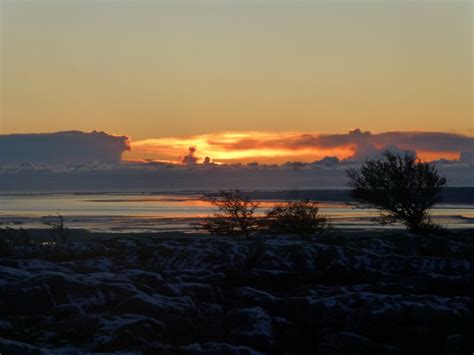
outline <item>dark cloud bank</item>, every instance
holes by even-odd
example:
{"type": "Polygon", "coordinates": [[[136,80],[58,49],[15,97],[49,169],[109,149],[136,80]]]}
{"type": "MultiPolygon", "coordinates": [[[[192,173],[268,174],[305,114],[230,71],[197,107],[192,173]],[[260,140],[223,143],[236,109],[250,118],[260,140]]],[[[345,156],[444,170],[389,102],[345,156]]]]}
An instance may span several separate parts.
{"type": "Polygon", "coordinates": [[[0,135],[0,163],[18,163],[23,162],[57,164],[78,163],[84,164],[97,162],[106,163],[118,163],[122,160],[122,155],[125,151],[130,150],[130,146],[128,137],[111,135],[104,132],[95,132],[88,133],[77,131],[37,134],[26,134],[0,135]]]}
{"type": "MultiPolygon", "coordinates": [[[[293,163],[282,165],[226,165],[222,166],[210,164],[184,165],[149,163],[134,163],[56,166],[23,164],[17,167],[4,167],[0,169],[0,193],[49,192],[153,192],[168,191],[232,189],[237,188],[247,190],[278,190],[323,189],[344,188],[347,182],[344,173],[346,168],[360,164],[356,162],[339,162],[333,159],[325,159],[324,161],[309,164],[293,163]]],[[[473,186],[474,165],[455,162],[437,164],[439,172],[447,177],[449,186],[473,186]]]]}
{"type": "MultiPolygon", "coordinates": [[[[50,134],[0,136],[0,193],[48,192],[104,192],[123,191],[136,192],[159,191],[210,190],[234,188],[275,190],[320,189],[343,188],[347,183],[344,172],[349,166],[358,166],[361,161],[357,157],[340,161],[337,157],[328,157],[312,163],[303,163],[297,162],[280,165],[262,165],[255,163],[244,165],[213,165],[208,158],[205,164],[196,164],[195,151],[194,147],[183,159],[183,165],[148,162],[121,162],[122,153],[130,149],[128,137],[114,136],[101,132],[84,133],[75,131],[50,134]]],[[[436,162],[440,173],[447,177],[449,186],[473,186],[474,178],[474,167],[471,137],[447,135],[439,151],[451,151],[451,144],[462,152],[460,160],[441,160],[436,162]]],[[[366,137],[359,146],[367,146],[367,137],[372,141],[370,132],[353,131],[345,135],[322,136],[318,138],[331,141],[366,137]]],[[[399,132],[377,135],[376,141],[391,144],[389,137],[397,136],[397,143],[401,140],[399,132]]],[[[441,137],[432,134],[424,136],[424,141],[416,142],[416,147],[433,147],[430,141],[441,137]]],[[[409,135],[401,137],[407,141],[421,139],[422,135],[416,139],[409,135]]],[[[324,147],[332,144],[326,140],[324,147]]]]}
{"type": "Polygon", "coordinates": [[[370,145],[379,146],[391,146],[395,145],[401,149],[408,149],[418,151],[443,152],[461,152],[470,150],[474,150],[474,138],[458,134],[439,132],[389,132],[373,134],[369,131],[362,131],[359,129],[355,129],[346,134],[341,134],[325,135],[317,137],[309,136],[303,137],[296,144],[303,144],[305,141],[321,147],[335,147],[343,145],[352,145],[358,147],[362,147],[370,145]]]}

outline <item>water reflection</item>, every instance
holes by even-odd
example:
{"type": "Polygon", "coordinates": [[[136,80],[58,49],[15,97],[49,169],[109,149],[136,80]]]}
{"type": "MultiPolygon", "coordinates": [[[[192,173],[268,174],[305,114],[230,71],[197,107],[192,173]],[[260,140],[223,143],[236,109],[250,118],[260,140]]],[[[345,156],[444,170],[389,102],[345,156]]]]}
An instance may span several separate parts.
{"type": "MultiPolygon", "coordinates": [[[[94,231],[135,232],[162,231],[188,231],[193,229],[192,225],[197,218],[207,216],[213,212],[213,207],[198,194],[168,195],[116,194],[96,194],[92,195],[74,194],[40,194],[36,195],[5,195],[1,196],[0,215],[0,223],[4,225],[19,226],[26,228],[42,228],[40,217],[58,212],[65,216],[65,221],[69,228],[84,228],[94,231]]],[[[372,219],[377,215],[375,210],[369,209],[355,209],[339,202],[324,202],[320,204],[321,212],[330,218],[337,227],[344,228],[381,228],[372,219]]],[[[447,204],[437,206],[432,213],[435,220],[448,228],[472,228],[474,220],[474,205],[447,204]]],[[[268,201],[261,201],[259,213],[262,213],[278,201],[268,201]]]]}

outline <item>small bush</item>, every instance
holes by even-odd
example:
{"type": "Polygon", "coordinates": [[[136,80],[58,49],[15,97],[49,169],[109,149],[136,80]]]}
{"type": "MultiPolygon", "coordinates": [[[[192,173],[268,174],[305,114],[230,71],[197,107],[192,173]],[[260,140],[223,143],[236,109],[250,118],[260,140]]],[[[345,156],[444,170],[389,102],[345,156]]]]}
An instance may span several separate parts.
{"type": "Polygon", "coordinates": [[[238,190],[231,191],[222,191],[215,195],[205,197],[205,200],[209,202],[219,210],[211,217],[209,217],[199,224],[199,228],[203,229],[214,235],[233,236],[243,235],[248,236],[256,232],[258,228],[258,222],[254,212],[260,205],[256,202],[251,201],[247,198],[238,190]]]}
{"type": "Polygon", "coordinates": [[[69,236],[69,232],[68,228],[64,224],[64,219],[61,214],[58,213],[57,215],[46,216],[41,218],[41,222],[45,225],[51,227],[50,233],[52,238],[53,243],[67,243],[69,236]]]}
{"type": "Polygon", "coordinates": [[[274,234],[295,234],[300,236],[304,236],[318,234],[328,229],[329,225],[326,217],[320,215],[318,203],[314,201],[302,200],[302,201],[290,202],[275,205],[266,215],[264,222],[269,233],[274,234]]]}
{"type": "Polygon", "coordinates": [[[32,245],[33,241],[28,231],[22,228],[18,229],[15,229],[8,227],[0,230],[0,255],[4,257],[11,256],[17,252],[18,250],[32,245]]]}

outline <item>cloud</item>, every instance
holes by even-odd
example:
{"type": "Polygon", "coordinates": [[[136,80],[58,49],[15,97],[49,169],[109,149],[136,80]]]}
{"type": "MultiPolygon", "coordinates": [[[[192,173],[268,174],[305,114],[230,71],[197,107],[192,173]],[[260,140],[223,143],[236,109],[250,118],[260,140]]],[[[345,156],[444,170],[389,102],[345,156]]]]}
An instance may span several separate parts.
{"type": "MultiPolygon", "coordinates": [[[[279,165],[251,164],[247,165],[183,164],[176,164],[124,162],[119,164],[81,164],[65,166],[52,166],[45,164],[22,164],[16,167],[4,165],[0,165],[0,192],[14,193],[35,192],[142,192],[200,190],[238,189],[249,190],[287,190],[344,188],[348,182],[344,173],[348,167],[359,167],[359,162],[349,160],[337,162],[333,157],[320,162],[308,163],[294,163],[279,165]]],[[[474,164],[451,163],[438,165],[439,172],[448,179],[449,186],[472,186],[472,178],[474,171],[474,164]]]]}
{"type": "Polygon", "coordinates": [[[184,164],[197,164],[199,158],[195,156],[196,150],[196,148],[194,147],[189,147],[188,150],[188,154],[183,157],[182,162],[184,164]]]}
{"type": "Polygon", "coordinates": [[[340,158],[327,156],[322,159],[313,163],[315,165],[317,165],[329,167],[333,167],[339,165],[340,161],[339,159],[340,158]]]}
{"type": "Polygon", "coordinates": [[[408,154],[416,157],[417,155],[416,151],[409,149],[402,149],[396,145],[392,144],[386,145],[379,148],[373,144],[364,144],[366,145],[361,145],[357,147],[354,154],[350,159],[362,161],[368,159],[378,159],[382,158],[382,153],[388,151],[394,154],[402,156],[408,154]]]}
{"type": "Polygon", "coordinates": [[[285,132],[227,132],[192,136],[183,138],[175,137],[145,140],[133,143],[134,150],[133,157],[138,158],[142,155],[152,156],[156,159],[175,160],[179,152],[192,145],[205,155],[212,156],[216,162],[247,162],[282,163],[295,160],[309,162],[329,156],[335,156],[339,159],[353,158],[361,160],[378,156],[382,150],[389,149],[399,152],[414,151],[424,160],[446,159],[457,160],[462,152],[472,151],[474,146],[474,138],[471,136],[442,132],[385,132],[376,134],[358,129],[354,129],[347,133],[339,134],[328,134],[285,132]]]}
{"type": "Polygon", "coordinates": [[[66,132],[29,134],[0,135],[0,162],[5,163],[31,162],[36,163],[59,164],[90,164],[95,162],[110,163],[116,163],[121,161],[123,152],[131,150],[130,145],[129,138],[125,136],[117,136],[95,131],[88,133],[77,131],[70,131],[66,132]]]}
{"type": "Polygon", "coordinates": [[[466,152],[462,152],[460,156],[460,162],[470,164],[474,164],[474,150],[472,151],[466,152]]]}
{"type": "MultiPolygon", "coordinates": [[[[96,163],[116,163],[121,161],[122,157],[126,160],[152,161],[156,160],[194,165],[201,162],[211,165],[211,160],[203,157],[212,157],[212,162],[217,164],[246,163],[257,162],[261,164],[283,164],[287,162],[314,162],[327,157],[334,157],[341,161],[348,160],[360,160],[379,157],[381,151],[388,149],[396,152],[415,151],[422,159],[430,161],[443,159],[468,163],[472,162],[474,138],[470,136],[440,132],[393,132],[373,133],[356,129],[346,133],[338,134],[328,134],[285,132],[225,132],[183,137],[170,137],[130,142],[128,137],[111,135],[103,132],[95,132],[86,133],[77,131],[41,134],[0,135],[0,162],[9,164],[25,162],[36,164],[79,164],[90,165],[96,163]],[[131,144],[134,150],[128,154],[131,144]]],[[[335,165],[335,159],[321,162],[319,166],[335,165]]]]}
{"type": "Polygon", "coordinates": [[[134,162],[121,160],[122,153],[131,149],[128,137],[110,135],[103,132],[65,132],[46,134],[5,135],[0,137],[0,191],[7,192],[50,191],[141,191],[174,190],[210,190],[234,188],[249,189],[289,189],[340,188],[346,186],[345,169],[350,166],[357,166],[364,157],[376,157],[382,150],[403,151],[407,149],[428,149],[441,156],[453,151],[457,159],[437,161],[439,172],[448,178],[449,186],[471,186],[474,169],[474,156],[471,137],[421,132],[391,132],[376,134],[355,130],[344,134],[329,135],[313,134],[257,132],[220,133],[181,138],[166,138],[137,142],[133,146],[138,156],[163,158],[186,164],[177,164],[154,162],[134,162]],[[200,160],[199,156],[213,156],[213,161],[216,153],[218,157],[216,164],[211,163],[211,159],[200,160]],[[231,162],[246,162],[250,164],[228,164],[231,162]]]}

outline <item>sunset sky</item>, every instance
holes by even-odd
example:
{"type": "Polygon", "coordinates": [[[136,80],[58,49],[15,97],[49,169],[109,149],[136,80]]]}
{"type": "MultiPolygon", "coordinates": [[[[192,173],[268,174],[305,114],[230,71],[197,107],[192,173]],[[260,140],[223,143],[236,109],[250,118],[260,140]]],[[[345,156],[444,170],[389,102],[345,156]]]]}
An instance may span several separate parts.
{"type": "MultiPolygon", "coordinates": [[[[345,146],[307,148],[260,144],[236,150],[216,146],[211,142],[247,138],[266,142],[293,137],[300,134],[323,134],[346,133],[352,129],[370,130],[373,134],[390,131],[415,131],[452,133],[473,137],[472,5],[472,1],[388,1],[278,1],[266,0],[178,1],[34,0],[1,0],[1,134],[48,132],[75,130],[88,131],[99,130],[131,137],[133,151],[125,156],[130,159],[176,159],[185,154],[189,146],[196,146],[199,155],[213,155],[216,160],[249,161],[256,159],[263,161],[308,160],[332,154],[342,158],[355,154],[345,146]]],[[[460,152],[448,149],[429,157],[457,158],[460,152]]]]}

